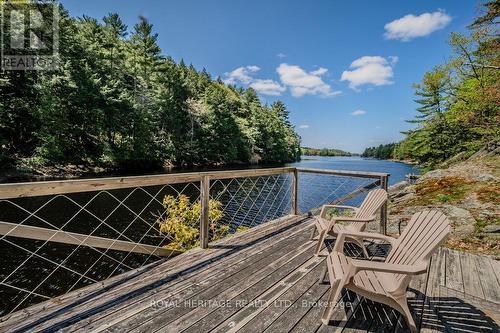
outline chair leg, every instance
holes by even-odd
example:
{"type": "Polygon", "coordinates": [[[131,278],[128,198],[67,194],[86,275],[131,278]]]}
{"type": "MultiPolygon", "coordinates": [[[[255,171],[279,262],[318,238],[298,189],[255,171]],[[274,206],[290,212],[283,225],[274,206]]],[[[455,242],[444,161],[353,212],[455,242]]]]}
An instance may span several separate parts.
{"type": "Polygon", "coordinates": [[[363,252],[363,254],[367,259],[370,258],[370,255],[368,254],[368,250],[366,250],[366,247],[364,243],[362,242],[364,241],[358,241],[358,244],[361,249],[363,252]]]}
{"type": "Polygon", "coordinates": [[[370,258],[370,257],[367,251],[366,246],[365,247],[363,243],[361,247],[364,254],[366,258],[370,258]]]}
{"type": "Polygon", "coordinates": [[[327,303],[322,315],[322,320],[323,324],[328,325],[337,304],[337,301],[340,296],[343,286],[341,285],[341,281],[340,279],[333,282],[331,287],[330,292],[327,303]]]}
{"type": "Polygon", "coordinates": [[[420,314],[419,324],[418,328],[420,332],[421,331],[423,323],[424,312],[427,300],[427,291],[430,273],[430,271],[432,263],[432,257],[431,255],[427,269],[426,275],[426,279],[424,291],[424,295],[422,307],[420,314]]]}
{"type": "MultiPolygon", "coordinates": [[[[324,263],[324,267],[320,275],[319,282],[321,284],[325,283],[325,279],[327,274],[328,268],[328,266],[326,262],[324,263]]],[[[328,261],[328,258],[327,259],[328,261]]]]}
{"type": "Polygon", "coordinates": [[[406,304],[405,313],[405,317],[407,324],[410,329],[411,332],[413,333],[417,333],[417,328],[413,318],[409,309],[407,305],[406,304]]]}
{"type": "Polygon", "coordinates": [[[418,331],[415,323],[408,305],[406,297],[405,297],[398,299],[398,304],[400,308],[399,310],[405,318],[407,324],[409,329],[410,329],[411,333],[417,333],[418,331]]]}
{"type": "Polygon", "coordinates": [[[354,239],[351,240],[354,240],[357,245],[361,248],[365,257],[365,258],[369,258],[369,255],[367,251],[366,247],[363,242],[362,240],[352,238],[354,239]]]}
{"type": "Polygon", "coordinates": [[[316,227],[313,227],[311,232],[310,239],[313,240],[314,238],[315,233],[316,231],[316,227]]]}
{"type": "Polygon", "coordinates": [[[326,236],[326,230],[322,230],[319,234],[317,246],[315,252],[315,256],[318,256],[320,251],[321,251],[322,246],[326,236]]]}

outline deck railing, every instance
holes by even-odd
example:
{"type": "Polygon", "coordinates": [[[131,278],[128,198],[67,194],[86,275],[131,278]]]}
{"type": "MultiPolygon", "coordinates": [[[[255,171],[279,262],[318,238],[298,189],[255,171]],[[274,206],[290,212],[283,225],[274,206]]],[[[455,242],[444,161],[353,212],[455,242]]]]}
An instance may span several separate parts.
{"type": "MultiPolygon", "coordinates": [[[[0,291],[4,296],[0,301],[0,316],[38,302],[58,296],[92,283],[104,280],[120,273],[171,257],[193,246],[208,247],[210,242],[269,221],[292,214],[297,215],[312,212],[324,203],[359,203],[368,190],[377,187],[387,188],[388,174],[380,173],[282,167],[276,168],[187,173],[89,179],[0,184],[0,258],[2,265],[0,272],[0,291]]],[[[380,221],[380,231],[385,233],[386,207],[382,207],[380,221]]]]}

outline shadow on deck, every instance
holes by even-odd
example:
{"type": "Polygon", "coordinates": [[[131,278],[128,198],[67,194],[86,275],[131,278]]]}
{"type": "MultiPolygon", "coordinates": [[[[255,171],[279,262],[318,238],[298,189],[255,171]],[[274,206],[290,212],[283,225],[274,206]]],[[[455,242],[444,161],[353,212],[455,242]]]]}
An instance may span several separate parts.
{"type": "MultiPolygon", "coordinates": [[[[213,244],[207,250],[197,249],[168,260],[159,262],[121,275],[3,317],[0,326],[0,331],[31,331],[154,332],[219,332],[284,332],[377,331],[405,332],[406,327],[399,314],[390,308],[358,297],[352,293],[344,294],[345,308],[336,311],[347,311],[347,322],[333,322],[328,326],[322,325],[320,318],[330,285],[318,283],[318,276],[324,264],[324,257],[313,257],[315,242],[310,239],[312,224],[310,219],[298,216],[289,216],[257,227],[249,231],[213,244]]],[[[432,332],[437,331],[498,332],[500,293],[500,264],[486,257],[440,249],[433,261],[430,273],[425,306],[423,310],[425,274],[414,279],[408,292],[415,319],[418,324],[423,312],[422,331],[432,332]]],[[[368,251],[382,255],[388,249],[372,244],[368,251]]],[[[348,249],[353,255],[357,249],[348,249]]]]}

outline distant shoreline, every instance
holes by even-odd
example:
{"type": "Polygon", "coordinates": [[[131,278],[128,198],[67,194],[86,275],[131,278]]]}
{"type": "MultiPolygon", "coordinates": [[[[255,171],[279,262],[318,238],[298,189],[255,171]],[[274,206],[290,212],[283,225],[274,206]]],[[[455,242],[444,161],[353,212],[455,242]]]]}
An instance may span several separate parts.
{"type": "Polygon", "coordinates": [[[100,167],[70,164],[63,166],[53,166],[34,168],[18,168],[0,169],[0,183],[7,183],[28,182],[75,179],[111,177],[115,176],[117,177],[162,174],[190,172],[231,170],[261,168],[268,168],[284,166],[286,163],[262,164],[240,163],[228,163],[218,165],[180,166],[167,166],[160,168],[150,168],[146,169],[134,168],[125,169],[100,167]]]}
{"type": "MultiPolygon", "coordinates": [[[[49,167],[31,168],[13,168],[0,170],[0,183],[32,182],[37,181],[64,180],[69,179],[96,178],[118,176],[131,176],[152,174],[193,172],[202,171],[215,171],[245,169],[281,167],[289,163],[260,164],[240,163],[230,163],[232,164],[184,167],[180,166],[173,166],[156,169],[138,170],[140,169],[120,169],[97,167],[92,167],[80,165],[53,166],[49,167]]],[[[371,160],[390,161],[414,166],[418,165],[415,162],[390,159],[386,160],[373,158],[361,157],[360,155],[338,156],[302,155],[301,160],[315,160],[326,157],[347,158],[357,158],[365,160],[371,160]]]]}
{"type": "Polygon", "coordinates": [[[419,165],[418,162],[410,160],[402,160],[392,159],[388,159],[388,161],[396,162],[401,163],[407,164],[408,165],[417,166],[419,165]]]}
{"type": "Polygon", "coordinates": [[[346,158],[357,157],[361,159],[370,160],[390,161],[392,162],[401,163],[414,166],[418,166],[419,165],[417,162],[409,160],[388,159],[379,159],[372,157],[364,157],[360,155],[354,155],[354,154],[349,156],[335,155],[330,156],[312,155],[302,155],[302,157],[307,157],[308,159],[318,157],[333,157],[346,158]]]}

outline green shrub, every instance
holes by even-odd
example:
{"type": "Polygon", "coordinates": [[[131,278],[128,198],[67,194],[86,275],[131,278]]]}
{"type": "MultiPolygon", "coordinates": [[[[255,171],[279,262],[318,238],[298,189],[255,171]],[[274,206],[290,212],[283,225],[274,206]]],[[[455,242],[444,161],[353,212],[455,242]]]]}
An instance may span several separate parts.
{"type": "MultiPolygon", "coordinates": [[[[190,249],[199,245],[199,227],[201,212],[201,204],[200,199],[191,204],[188,196],[182,194],[177,197],[169,195],[165,196],[163,200],[163,206],[165,209],[165,213],[157,219],[160,230],[171,242],[165,248],[185,251],[190,249]]],[[[216,224],[223,216],[222,203],[216,200],[209,200],[210,241],[221,239],[228,231],[230,226],[216,224]]]]}
{"type": "Polygon", "coordinates": [[[354,217],[354,211],[350,209],[346,209],[330,208],[331,209],[327,209],[326,214],[325,213],[327,219],[330,219],[335,216],[354,217]]]}
{"type": "Polygon", "coordinates": [[[443,194],[439,193],[441,194],[437,194],[437,198],[439,201],[445,203],[443,202],[448,202],[452,200],[452,197],[449,195],[443,194]]]}

